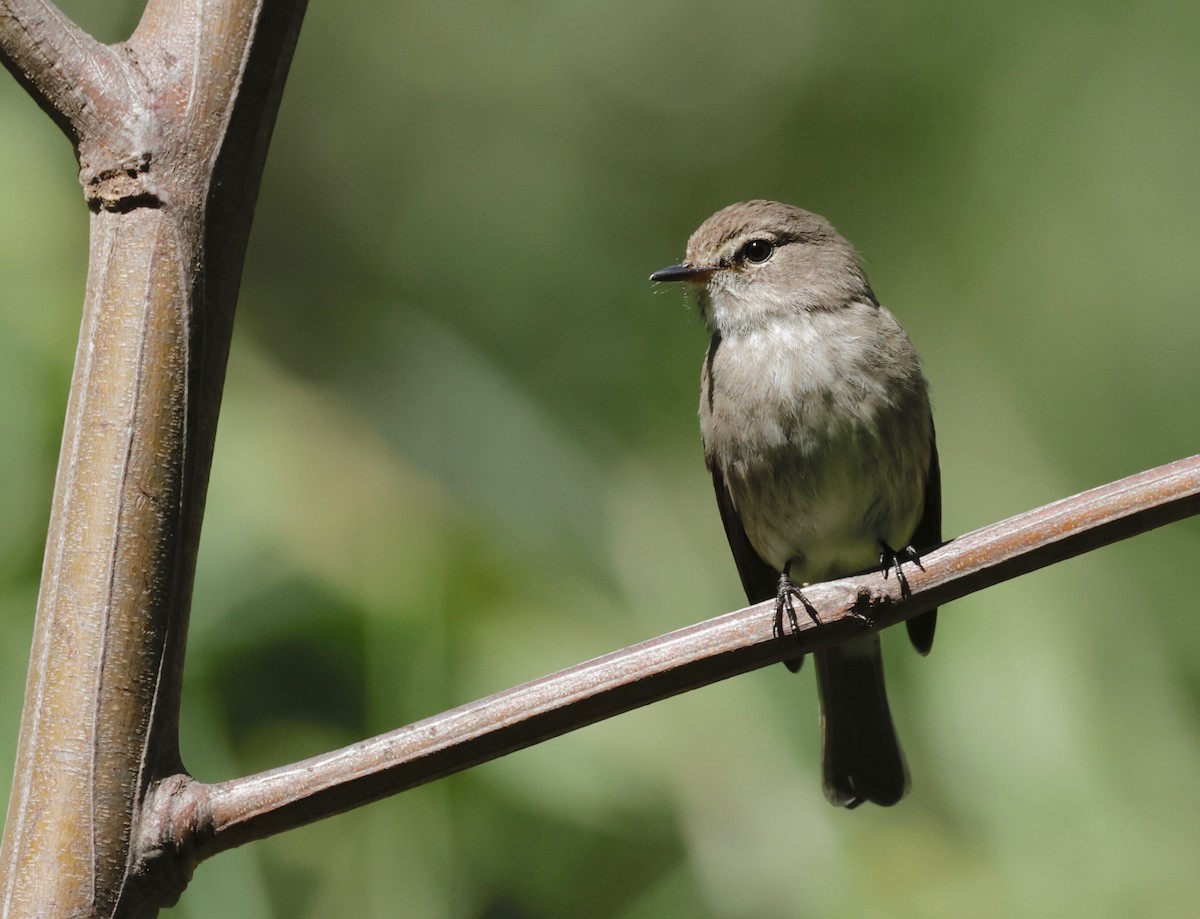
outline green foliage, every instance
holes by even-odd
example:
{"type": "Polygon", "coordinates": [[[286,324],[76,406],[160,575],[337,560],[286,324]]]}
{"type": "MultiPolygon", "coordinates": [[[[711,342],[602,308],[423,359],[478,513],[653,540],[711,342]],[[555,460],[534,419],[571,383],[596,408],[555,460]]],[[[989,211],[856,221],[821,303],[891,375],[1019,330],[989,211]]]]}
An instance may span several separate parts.
{"type": "MultiPolygon", "coordinates": [[[[1196,450],[1200,290],[1196,9],[1173,3],[814,3],[312,4],[277,127],[246,271],[198,572],[183,724],[185,758],[200,779],[217,780],[326,750],[742,604],[700,457],[695,415],[704,330],[676,289],[653,290],[645,276],[680,256],[689,231],[718,206],[757,195],[823,212],[864,252],[877,293],[908,327],[933,383],[945,484],[949,535],[1196,450]]],[[[935,653],[922,662],[891,641],[888,678],[915,791],[895,810],[833,811],[821,798],[812,676],[772,668],[666,702],[203,865],[172,916],[654,917],[1191,916],[1200,888],[1191,857],[1200,847],[1200,617],[1180,571],[1200,550],[1200,524],[1190,521],[955,603],[945,611],[935,653]]],[[[42,544],[83,286],[86,218],[68,147],[10,79],[0,101],[0,777],[10,775],[42,544]]],[[[136,18],[136,3],[66,5],[109,42],[136,18]]]]}

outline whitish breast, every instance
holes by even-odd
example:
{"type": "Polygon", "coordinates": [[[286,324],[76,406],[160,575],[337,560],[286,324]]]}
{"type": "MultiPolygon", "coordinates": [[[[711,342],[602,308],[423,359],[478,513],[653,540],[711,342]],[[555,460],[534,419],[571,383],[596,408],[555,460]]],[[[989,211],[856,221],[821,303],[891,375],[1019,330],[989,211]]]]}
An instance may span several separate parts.
{"type": "Polygon", "coordinates": [[[706,363],[700,414],[706,458],[721,470],[750,541],[762,558],[779,571],[794,556],[804,560],[791,571],[798,581],[817,581],[870,567],[878,561],[881,540],[896,549],[907,545],[920,519],[932,433],[926,385],[914,349],[889,313],[866,304],[851,323],[844,314],[807,313],[793,321],[715,342],[706,363]]]}

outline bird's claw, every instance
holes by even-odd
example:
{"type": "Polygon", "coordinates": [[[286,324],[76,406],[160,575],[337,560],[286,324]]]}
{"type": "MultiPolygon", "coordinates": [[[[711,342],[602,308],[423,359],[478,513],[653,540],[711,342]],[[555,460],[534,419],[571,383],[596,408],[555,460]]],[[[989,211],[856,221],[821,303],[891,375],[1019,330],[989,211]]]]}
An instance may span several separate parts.
{"type": "Polygon", "coordinates": [[[916,564],[919,569],[925,571],[919,555],[912,544],[899,551],[893,549],[885,543],[880,540],[880,564],[882,568],[884,579],[888,578],[894,568],[897,579],[899,581],[902,597],[907,598],[911,596],[911,590],[902,566],[903,562],[908,561],[916,564]]]}
{"type": "Polygon", "coordinates": [[[813,623],[819,625],[820,621],[815,608],[808,602],[800,588],[785,574],[780,576],[775,607],[775,625],[774,630],[777,637],[785,636],[784,621],[785,614],[792,634],[798,634],[800,630],[799,623],[794,601],[798,600],[813,623]]]}

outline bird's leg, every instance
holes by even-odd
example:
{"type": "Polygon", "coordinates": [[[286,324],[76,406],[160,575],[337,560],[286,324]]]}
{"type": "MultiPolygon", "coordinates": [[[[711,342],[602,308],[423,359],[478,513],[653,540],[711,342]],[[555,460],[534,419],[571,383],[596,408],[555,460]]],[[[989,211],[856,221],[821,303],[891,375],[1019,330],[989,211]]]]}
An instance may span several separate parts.
{"type": "Polygon", "coordinates": [[[794,600],[798,600],[814,624],[820,624],[816,610],[806,599],[801,590],[792,580],[790,574],[793,565],[803,565],[804,559],[801,554],[787,560],[778,582],[775,612],[775,633],[779,638],[784,636],[784,618],[785,612],[792,634],[798,634],[799,626],[794,600]]]}
{"type": "Polygon", "coordinates": [[[893,567],[900,585],[902,597],[907,598],[911,596],[911,591],[902,567],[903,561],[909,561],[915,564],[923,571],[924,569],[919,554],[911,544],[900,551],[893,550],[885,541],[879,540],[880,551],[880,562],[884,578],[888,577],[893,567]]]}

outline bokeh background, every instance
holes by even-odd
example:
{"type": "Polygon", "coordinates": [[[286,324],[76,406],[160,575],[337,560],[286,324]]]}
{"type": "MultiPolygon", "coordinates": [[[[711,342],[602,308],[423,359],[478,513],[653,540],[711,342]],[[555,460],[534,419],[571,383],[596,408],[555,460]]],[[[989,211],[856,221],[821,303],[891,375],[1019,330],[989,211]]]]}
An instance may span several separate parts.
{"type": "MultiPolygon", "coordinates": [[[[1197,450],[1200,382],[1199,7],[1179,2],[800,2],[316,2],[309,9],[270,155],[246,272],[202,544],[187,670],[183,747],[195,775],[217,781],[346,744],[743,603],[701,459],[695,412],[705,331],[677,288],[654,289],[646,275],[680,256],[689,232],[714,209],[744,197],[777,197],[826,214],[863,252],[877,293],[910,330],[934,386],[948,536],[1197,450]]],[[[202,865],[171,917],[295,917],[1062,917],[1193,916],[1200,894],[1200,611],[1189,579],[1200,545],[1200,523],[1191,520],[973,596],[945,609],[935,654],[923,661],[887,635],[893,704],[915,784],[900,807],[839,812],[822,800],[813,678],[774,667],[691,693],[202,865]]],[[[0,85],[0,791],[7,797],[52,481],[83,291],[87,219],[69,145],[7,75],[0,85]]],[[[127,36],[141,4],[72,0],[65,9],[107,42],[127,36]]]]}

